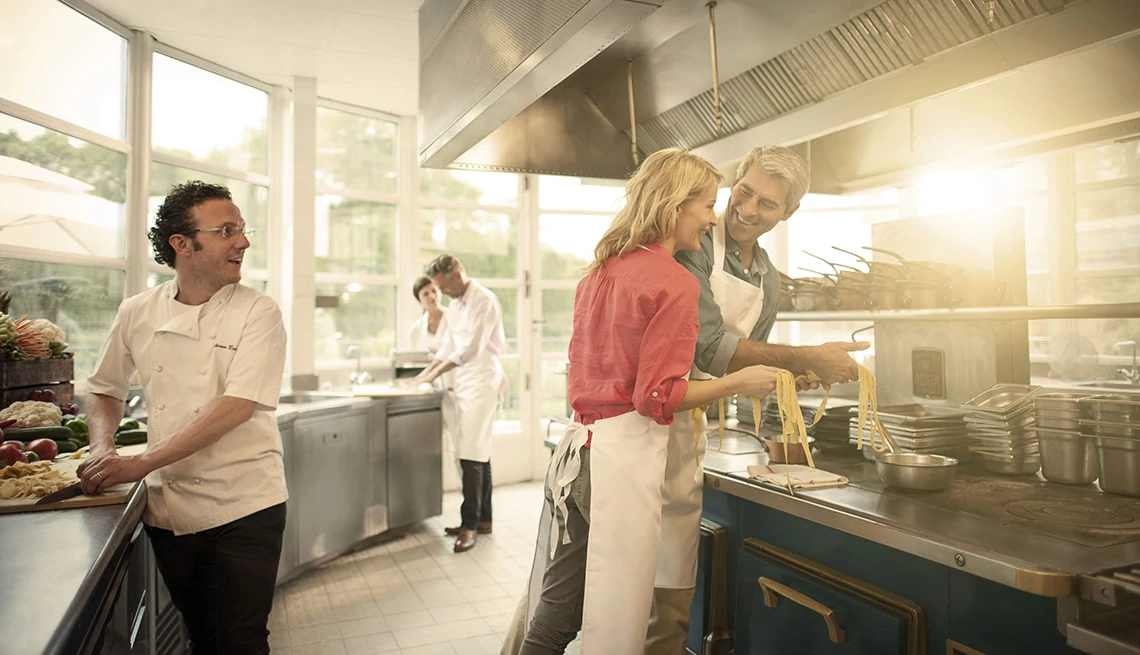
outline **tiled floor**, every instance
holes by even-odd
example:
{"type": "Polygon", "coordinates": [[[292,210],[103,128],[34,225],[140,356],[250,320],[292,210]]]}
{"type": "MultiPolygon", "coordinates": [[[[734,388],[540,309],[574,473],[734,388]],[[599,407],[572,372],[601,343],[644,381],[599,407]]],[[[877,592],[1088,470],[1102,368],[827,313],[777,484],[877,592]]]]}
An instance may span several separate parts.
{"type": "MultiPolygon", "coordinates": [[[[370,655],[375,653],[422,654],[497,654],[530,570],[542,498],[541,482],[500,487],[494,490],[494,534],[479,536],[476,548],[464,554],[452,553],[453,538],[443,536],[443,526],[457,524],[461,497],[455,493],[444,496],[444,515],[425,522],[400,539],[348,555],[279,587],[270,619],[270,640],[274,655],[370,655]]],[[[577,643],[568,652],[576,652],[577,643]]]]}

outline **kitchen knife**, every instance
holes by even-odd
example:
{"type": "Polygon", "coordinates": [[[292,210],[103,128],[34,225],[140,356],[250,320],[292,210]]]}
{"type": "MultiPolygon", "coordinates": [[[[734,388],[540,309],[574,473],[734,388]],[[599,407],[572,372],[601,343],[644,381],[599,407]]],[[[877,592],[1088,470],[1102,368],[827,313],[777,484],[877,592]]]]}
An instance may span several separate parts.
{"type": "Polygon", "coordinates": [[[54,503],[78,496],[82,494],[81,484],[77,482],[64,488],[45,496],[37,501],[34,505],[40,505],[54,503]]]}

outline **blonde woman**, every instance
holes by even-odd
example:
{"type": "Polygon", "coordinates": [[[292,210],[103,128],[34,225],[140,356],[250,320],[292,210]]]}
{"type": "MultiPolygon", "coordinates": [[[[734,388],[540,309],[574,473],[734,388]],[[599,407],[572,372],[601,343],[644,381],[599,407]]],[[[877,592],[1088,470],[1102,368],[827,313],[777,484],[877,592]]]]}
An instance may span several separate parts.
{"type": "Polygon", "coordinates": [[[567,391],[576,417],[564,435],[548,469],[545,504],[529,594],[532,605],[527,633],[520,652],[524,655],[561,653],[581,628],[584,655],[642,653],[650,614],[661,525],[662,495],[669,427],[674,415],[737,393],[761,397],[774,390],[778,368],[752,366],[713,381],[688,381],[698,332],[698,285],[693,275],[672,258],[677,251],[700,250],[702,235],[718,222],[713,209],[721,176],[711,164],[687,152],[670,148],[650,155],[626,185],[626,204],[596,247],[594,261],[576,291],[567,391]]]}

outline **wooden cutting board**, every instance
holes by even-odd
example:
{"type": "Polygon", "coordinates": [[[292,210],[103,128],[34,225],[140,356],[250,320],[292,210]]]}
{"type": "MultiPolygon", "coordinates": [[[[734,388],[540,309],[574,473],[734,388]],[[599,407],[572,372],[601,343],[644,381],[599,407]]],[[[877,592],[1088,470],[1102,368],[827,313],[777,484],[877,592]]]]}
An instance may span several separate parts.
{"type": "MultiPolygon", "coordinates": [[[[137,483],[124,483],[112,487],[99,496],[80,495],[60,502],[41,505],[35,505],[39,498],[0,500],[0,514],[88,507],[111,505],[126,503],[132,490],[137,483]]],[[[84,459],[57,459],[52,466],[61,470],[74,472],[84,459]]],[[[140,454],[146,450],[146,444],[118,448],[119,454],[125,456],[140,454]]]]}

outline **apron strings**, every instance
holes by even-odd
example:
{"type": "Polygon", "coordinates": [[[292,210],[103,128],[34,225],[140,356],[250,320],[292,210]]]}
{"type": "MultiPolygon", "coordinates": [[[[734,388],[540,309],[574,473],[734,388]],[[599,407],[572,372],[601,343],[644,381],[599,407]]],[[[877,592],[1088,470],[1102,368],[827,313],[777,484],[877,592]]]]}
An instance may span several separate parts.
{"type": "MultiPolygon", "coordinates": [[[[567,524],[569,511],[565,505],[570,495],[572,484],[581,471],[581,459],[580,448],[584,446],[590,433],[581,423],[573,423],[566,430],[553,456],[552,466],[548,470],[546,485],[552,496],[554,507],[550,530],[550,558],[553,559],[559,540],[560,525],[558,515],[562,515],[562,525],[567,524]]],[[[562,537],[562,544],[572,543],[567,530],[562,537]]]]}

